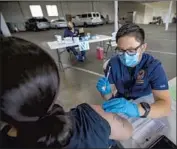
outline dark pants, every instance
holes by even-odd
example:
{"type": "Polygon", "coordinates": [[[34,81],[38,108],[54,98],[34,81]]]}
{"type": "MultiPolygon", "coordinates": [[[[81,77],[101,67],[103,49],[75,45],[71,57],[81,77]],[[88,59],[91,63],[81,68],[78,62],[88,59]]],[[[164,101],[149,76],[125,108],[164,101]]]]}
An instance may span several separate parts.
{"type": "MultiPolygon", "coordinates": [[[[75,56],[79,55],[77,51],[76,52],[76,47],[78,46],[71,46],[73,47],[68,47],[66,48],[69,53],[71,51],[75,56]]],[[[84,56],[85,57],[86,52],[85,51],[81,51],[81,56],[84,56]]]]}

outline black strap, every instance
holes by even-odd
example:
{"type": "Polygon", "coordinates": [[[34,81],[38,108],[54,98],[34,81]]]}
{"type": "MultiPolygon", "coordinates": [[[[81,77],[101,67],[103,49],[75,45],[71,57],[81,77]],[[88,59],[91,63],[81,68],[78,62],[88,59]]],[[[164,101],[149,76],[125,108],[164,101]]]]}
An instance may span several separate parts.
{"type": "Polygon", "coordinates": [[[132,85],[133,85],[135,81],[134,80],[134,74],[136,67],[133,68],[129,67],[127,68],[131,77],[130,81],[126,82],[126,84],[124,84],[124,92],[125,90],[124,94],[125,98],[129,100],[130,98],[130,96],[132,92],[132,85]]]}
{"type": "MultiPolygon", "coordinates": [[[[134,79],[134,75],[136,68],[137,67],[132,68],[128,67],[128,70],[131,77],[130,81],[126,83],[126,86],[124,83],[124,91],[126,89],[125,93],[124,94],[126,95],[124,95],[126,99],[130,100],[131,99],[136,100],[130,97],[132,93],[133,85],[134,85],[136,80],[134,79]]],[[[148,64],[146,64],[140,69],[145,70],[146,73],[148,69],[148,64]]]]}

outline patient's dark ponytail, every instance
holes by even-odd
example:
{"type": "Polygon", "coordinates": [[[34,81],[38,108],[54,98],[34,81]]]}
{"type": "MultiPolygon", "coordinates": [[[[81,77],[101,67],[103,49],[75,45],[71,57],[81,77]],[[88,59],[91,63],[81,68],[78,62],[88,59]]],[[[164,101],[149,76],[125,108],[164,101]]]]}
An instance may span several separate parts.
{"type": "Polygon", "coordinates": [[[51,111],[48,112],[45,116],[40,118],[38,121],[22,125],[21,126],[19,130],[18,136],[18,140],[21,142],[23,142],[23,144],[19,143],[17,143],[22,145],[19,147],[27,147],[25,146],[32,147],[40,147],[44,148],[48,147],[55,148],[62,148],[68,144],[71,136],[72,134],[72,126],[70,120],[70,119],[65,113],[62,107],[58,105],[54,105],[51,111]],[[27,127],[28,125],[28,129],[27,127]],[[28,133],[28,137],[27,135],[28,133]]]}
{"type": "Polygon", "coordinates": [[[62,148],[66,146],[69,142],[72,134],[72,126],[70,121],[70,117],[65,113],[63,108],[59,105],[54,105],[50,108],[53,102],[57,99],[57,95],[59,90],[60,79],[57,67],[55,63],[51,57],[39,47],[29,42],[22,39],[12,37],[6,38],[1,36],[0,43],[0,58],[2,65],[0,79],[1,84],[0,93],[0,99],[1,121],[4,121],[15,127],[17,131],[16,144],[15,142],[14,147],[32,148],[39,147],[45,148],[47,147],[58,148],[62,148]]]}

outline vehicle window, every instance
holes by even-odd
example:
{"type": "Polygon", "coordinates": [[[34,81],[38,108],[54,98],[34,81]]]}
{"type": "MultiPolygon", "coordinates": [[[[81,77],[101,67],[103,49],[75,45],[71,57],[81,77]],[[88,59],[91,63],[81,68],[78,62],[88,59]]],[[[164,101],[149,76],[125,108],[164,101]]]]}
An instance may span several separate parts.
{"type": "Polygon", "coordinates": [[[92,16],[89,12],[88,17],[92,17],[92,16]]]}
{"type": "Polygon", "coordinates": [[[87,14],[82,14],[82,18],[87,18],[87,14]]]}
{"type": "Polygon", "coordinates": [[[93,13],[93,17],[96,17],[96,15],[97,14],[93,13]]]}
{"type": "Polygon", "coordinates": [[[101,15],[101,18],[104,19],[103,15],[101,15]]]}
{"type": "Polygon", "coordinates": [[[40,22],[44,22],[43,21],[42,19],[36,19],[36,21],[40,22]]]}
{"type": "Polygon", "coordinates": [[[47,22],[49,21],[45,18],[40,18],[42,19],[37,19],[38,22],[47,22]]]}
{"type": "Polygon", "coordinates": [[[29,22],[32,23],[33,21],[34,23],[35,19],[29,19],[28,23],[29,22]]]}
{"type": "Polygon", "coordinates": [[[45,22],[47,22],[49,21],[45,18],[43,18],[44,23],[45,22]]]}
{"type": "Polygon", "coordinates": [[[96,16],[99,17],[99,14],[97,12],[96,16]]]}
{"type": "Polygon", "coordinates": [[[82,18],[81,15],[77,15],[76,17],[75,15],[75,19],[79,19],[82,18]]]}
{"type": "Polygon", "coordinates": [[[77,15],[78,17],[82,17],[82,15],[77,15]]]}
{"type": "Polygon", "coordinates": [[[65,20],[61,19],[57,20],[60,22],[65,22],[65,20]]]}

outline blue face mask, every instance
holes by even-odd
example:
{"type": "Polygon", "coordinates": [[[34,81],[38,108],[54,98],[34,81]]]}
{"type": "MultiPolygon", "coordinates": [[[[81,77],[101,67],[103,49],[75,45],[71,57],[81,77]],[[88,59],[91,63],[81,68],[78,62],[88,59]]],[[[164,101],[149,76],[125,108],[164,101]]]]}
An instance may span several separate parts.
{"type": "Polygon", "coordinates": [[[138,52],[134,55],[129,55],[126,53],[125,53],[121,55],[119,55],[121,61],[125,66],[132,67],[136,66],[139,62],[139,53],[138,52]]]}

